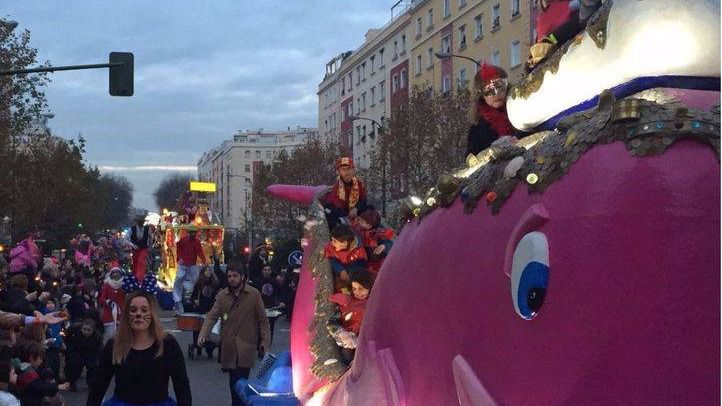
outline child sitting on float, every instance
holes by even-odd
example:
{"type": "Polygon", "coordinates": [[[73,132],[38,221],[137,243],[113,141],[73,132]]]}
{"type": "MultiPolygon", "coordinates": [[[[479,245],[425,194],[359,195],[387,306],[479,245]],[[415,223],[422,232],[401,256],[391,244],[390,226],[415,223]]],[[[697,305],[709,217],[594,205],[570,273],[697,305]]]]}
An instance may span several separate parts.
{"type": "Polygon", "coordinates": [[[356,231],[362,238],[363,244],[367,254],[368,260],[368,269],[375,277],[380,269],[384,259],[387,255],[393,245],[393,240],[395,237],[395,233],[393,229],[381,226],[381,217],[378,211],[371,207],[359,215],[354,221],[353,226],[356,231]]]}
{"type": "Polygon", "coordinates": [[[353,358],[364,315],[370,292],[373,286],[373,277],[368,271],[358,271],[351,277],[352,294],[337,293],[328,298],[338,305],[338,313],[329,326],[329,330],[339,346],[342,347],[342,352],[345,362],[349,363],[353,358]]]}
{"type": "Polygon", "coordinates": [[[331,268],[334,274],[335,284],[336,291],[342,291],[351,280],[351,276],[357,271],[366,269],[367,256],[362,241],[349,225],[343,224],[339,224],[331,231],[331,241],[328,242],[324,250],[324,256],[329,260],[331,268]]]}

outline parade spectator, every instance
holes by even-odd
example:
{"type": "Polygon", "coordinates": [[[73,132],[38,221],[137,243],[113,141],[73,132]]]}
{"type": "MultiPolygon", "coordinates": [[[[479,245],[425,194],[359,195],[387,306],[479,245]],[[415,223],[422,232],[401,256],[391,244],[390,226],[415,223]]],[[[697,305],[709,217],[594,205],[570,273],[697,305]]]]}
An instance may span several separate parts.
{"type": "Polygon", "coordinates": [[[271,261],[266,244],[259,244],[256,248],[254,252],[249,261],[249,283],[254,283],[261,278],[262,270],[266,265],[270,265],[271,261]]]}
{"type": "MultiPolygon", "coordinates": [[[[56,379],[60,376],[60,364],[61,352],[65,347],[62,330],[63,325],[58,324],[46,326],[46,339],[45,343],[46,347],[45,357],[45,361],[47,365],[53,372],[56,379]]],[[[57,309],[55,299],[50,298],[45,304],[42,314],[54,313],[57,309]]]]}
{"type": "Polygon", "coordinates": [[[229,373],[229,384],[233,405],[240,405],[240,399],[235,390],[236,383],[240,378],[248,379],[250,371],[254,364],[257,351],[260,358],[271,345],[270,329],[260,292],[246,283],[248,278],[241,263],[235,262],[230,264],[227,271],[228,287],[219,292],[213,307],[206,316],[198,340],[198,345],[202,347],[216,322],[221,318],[221,359],[222,369],[229,373]]]}
{"type": "MultiPolygon", "coordinates": [[[[219,282],[213,271],[206,265],[202,271],[193,289],[191,297],[191,301],[193,305],[193,312],[203,314],[208,313],[214,305],[216,296],[219,290],[219,282]]],[[[211,358],[215,344],[208,340],[205,344],[205,348],[209,358],[211,358]]],[[[193,331],[193,340],[194,346],[198,341],[199,331],[193,331]]],[[[200,356],[203,348],[196,345],[197,355],[200,356]]]]}
{"type": "Polygon", "coordinates": [[[18,343],[17,356],[20,362],[15,363],[15,368],[18,374],[16,387],[18,391],[20,401],[23,406],[43,406],[43,398],[55,396],[59,390],[64,390],[68,389],[69,384],[58,385],[51,372],[46,372],[42,370],[44,351],[43,345],[35,341],[25,341],[18,343]]]}
{"type": "Polygon", "coordinates": [[[10,258],[11,260],[9,269],[11,274],[17,274],[21,273],[26,275],[31,280],[34,276],[41,259],[40,251],[34,240],[35,234],[33,231],[26,234],[26,238],[17,244],[10,252],[10,258]]]}
{"type": "Polygon", "coordinates": [[[87,406],[100,406],[111,380],[115,378],[115,388],[113,397],[103,405],[107,406],[119,406],[132,404],[143,405],[169,405],[190,406],[192,402],[191,392],[182,350],[173,336],[163,331],[154,296],[141,290],[127,295],[116,336],[107,342],[102,352],[99,370],[87,399],[87,406]],[[172,379],[177,402],[168,397],[168,379],[172,379]]]}
{"type": "Polygon", "coordinates": [[[116,325],[118,318],[118,314],[123,305],[125,297],[125,292],[122,288],[123,279],[121,269],[117,267],[115,267],[109,271],[98,297],[98,303],[102,310],[101,319],[104,324],[104,341],[106,341],[114,335],[116,330],[116,325]]]}
{"type": "Polygon", "coordinates": [[[133,245],[132,256],[132,272],[139,281],[143,281],[147,267],[149,249],[152,244],[152,234],[149,225],[145,224],[146,214],[136,217],[136,224],[131,229],[131,235],[130,240],[133,245]]]}
{"type": "Polygon", "coordinates": [[[353,219],[366,208],[367,202],[367,192],[364,184],[356,175],[353,159],[349,157],[342,157],[334,161],[338,176],[337,180],[327,193],[321,198],[321,202],[324,207],[330,230],[333,230],[339,222],[341,218],[347,217],[353,219]]]}
{"type": "Polygon", "coordinates": [[[343,224],[339,224],[331,231],[331,241],[328,242],[324,250],[324,255],[329,261],[336,280],[336,291],[342,291],[350,281],[350,277],[355,271],[365,269],[367,258],[363,243],[350,226],[343,224]]]}
{"type": "Polygon", "coordinates": [[[17,382],[17,375],[14,367],[11,361],[12,355],[11,349],[7,347],[0,348],[0,405],[7,406],[21,406],[20,401],[10,391],[11,387],[15,386],[17,382]]]}
{"type": "Polygon", "coordinates": [[[100,351],[103,344],[102,339],[102,334],[97,330],[95,322],[90,319],[86,319],[81,322],[72,324],[67,332],[66,341],[66,363],[65,374],[70,386],[70,391],[78,391],[77,382],[85,368],[86,371],[86,382],[90,388],[96,376],[98,367],[100,351]]]}
{"type": "Polygon", "coordinates": [[[393,245],[393,241],[395,237],[395,233],[393,229],[381,226],[381,215],[372,207],[361,213],[354,223],[354,227],[357,233],[361,235],[363,243],[368,259],[367,269],[375,275],[378,273],[385,258],[393,245]]]}
{"type": "Polygon", "coordinates": [[[0,292],[0,310],[7,312],[24,314],[29,316],[34,313],[35,309],[31,302],[36,301],[38,297],[37,292],[29,293],[27,292],[28,286],[28,280],[25,274],[16,274],[11,278],[10,285],[0,292]]]}
{"type": "MultiPolygon", "coordinates": [[[[263,266],[261,277],[251,285],[254,287],[260,292],[265,308],[279,310],[285,308],[286,304],[282,301],[283,279],[274,274],[270,265],[263,266]]],[[[275,323],[278,316],[273,317],[268,317],[271,334],[271,338],[273,338],[275,323]]]]}
{"type": "Polygon", "coordinates": [[[75,258],[75,263],[81,266],[90,267],[92,263],[92,256],[94,248],[93,244],[87,236],[83,234],[78,239],[76,243],[74,258],[75,258]]]}
{"type": "Polygon", "coordinates": [[[472,98],[473,103],[470,109],[472,116],[472,125],[468,130],[466,156],[470,154],[475,155],[491,146],[494,141],[503,136],[514,135],[518,132],[509,121],[506,109],[506,99],[508,88],[507,74],[501,67],[483,64],[475,76],[474,81],[475,94],[472,98]]]}
{"type": "Polygon", "coordinates": [[[74,285],[74,289],[71,295],[71,298],[67,304],[67,310],[69,314],[71,323],[80,321],[87,317],[87,313],[91,306],[92,302],[89,301],[89,296],[84,293],[85,285],[81,280],[74,285]]]}
{"type": "Polygon", "coordinates": [[[178,266],[173,288],[173,297],[177,313],[183,313],[184,311],[182,302],[183,298],[183,282],[187,279],[195,284],[197,277],[197,261],[199,257],[204,266],[207,262],[200,241],[196,236],[197,230],[194,225],[187,228],[188,234],[179,240],[176,245],[176,249],[178,260],[178,266]]]}

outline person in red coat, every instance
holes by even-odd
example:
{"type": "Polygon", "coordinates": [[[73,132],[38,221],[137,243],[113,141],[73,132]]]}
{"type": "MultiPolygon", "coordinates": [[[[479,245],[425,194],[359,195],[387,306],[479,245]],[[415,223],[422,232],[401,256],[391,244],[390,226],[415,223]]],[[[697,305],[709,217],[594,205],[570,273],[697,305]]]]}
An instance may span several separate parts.
{"type": "Polygon", "coordinates": [[[176,310],[179,314],[184,312],[182,301],[183,299],[183,284],[184,280],[189,279],[194,286],[198,278],[199,270],[197,263],[199,257],[203,265],[208,264],[200,241],[197,237],[197,230],[194,225],[187,228],[188,234],[179,240],[176,245],[176,253],[178,260],[178,264],[177,271],[174,283],[173,294],[176,310]]]}
{"type": "Polygon", "coordinates": [[[354,274],[351,280],[352,290],[352,295],[340,293],[335,294],[330,297],[330,300],[338,305],[339,326],[330,325],[331,333],[338,345],[342,347],[342,354],[345,362],[348,363],[353,359],[357,341],[365,314],[365,310],[372,287],[374,279],[370,273],[365,271],[359,271],[354,274]]]}
{"type": "Polygon", "coordinates": [[[395,237],[395,233],[393,229],[381,226],[381,215],[372,207],[359,215],[354,222],[354,227],[356,231],[362,238],[363,243],[368,259],[367,269],[375,276],[378,273],[385,258],[393,245],[393,241],[395,237]]]}
{"type": "Polygon", "coordinates": [[[339,224],[331,231],[331,241],[328,242],[324,250],[324,256],[328,259],[335,278],[335,291],[342,291],[346,288],[351,279],[352,274],[360,270],[365,270],[367,257],[362,241],[359,236],[355,234],[353,230],[350,226],[343,224],[339,224]]]}
{"type": "Polygon", "coordinates": [[[341,218],[346,217],[353,219],[360,213],[364,211],[367,205],[367,191],[363,182],[356,176],[353,159],[349,157],[341,157],[336,160],[335,164],[338,176],[337,182],[331,188],[320,200],[326,210],[326,215],[331,231],[338,224],[341,218]]]}
{"type": "Polygon", "coordinates": [[[106,341],[114,336],[116,331],[117,321],[120,316],[120,311],[123,306],[125,298],[125,292],[122,288],[123,279],[121,270],[116,266],[110,270],[105,280],[98,297],[98,303],[101,308],[101,319],[105,326],[104,333],[104,341],[106,341]]]}

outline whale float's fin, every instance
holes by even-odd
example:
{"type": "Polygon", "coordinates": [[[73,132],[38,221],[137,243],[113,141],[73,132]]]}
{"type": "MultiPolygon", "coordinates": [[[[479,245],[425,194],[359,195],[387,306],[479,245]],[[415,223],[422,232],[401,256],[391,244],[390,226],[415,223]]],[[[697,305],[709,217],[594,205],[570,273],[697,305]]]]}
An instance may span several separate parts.
{"type": "Polygon", "coordinates": [[[456,355],[452,362],[452,367],[455,385],[460,406],[496,406],[497,404],[480,381],[467,361],[460,355],[456,355]]]}

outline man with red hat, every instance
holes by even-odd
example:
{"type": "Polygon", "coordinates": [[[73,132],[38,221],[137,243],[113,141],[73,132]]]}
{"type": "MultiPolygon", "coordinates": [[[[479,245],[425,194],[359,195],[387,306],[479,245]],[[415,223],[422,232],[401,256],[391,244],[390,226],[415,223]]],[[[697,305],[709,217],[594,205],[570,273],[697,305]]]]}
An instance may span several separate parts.
{"type": "Polygon", "coordinates": [[[339,219],[343,217],[354,218],[367,207],[367,193],[366,188],[362,181],[356,177],[354,163],[351,157],[342,157],[335,160],[335,165],[338,176],[338,180],[321,200],[325,210],[330,229],[332,229],[339,223],[339,219]]]}

